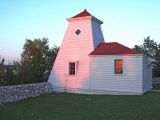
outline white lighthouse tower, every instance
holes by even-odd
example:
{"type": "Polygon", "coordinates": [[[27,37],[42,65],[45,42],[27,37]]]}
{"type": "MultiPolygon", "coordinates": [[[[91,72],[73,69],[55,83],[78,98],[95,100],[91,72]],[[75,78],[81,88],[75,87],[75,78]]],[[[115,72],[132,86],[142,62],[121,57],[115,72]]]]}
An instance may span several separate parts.
{"type": "Polygon", "coordinates": [[[66,19],[69,23],[68,27],[64,36],[64,38],[59,50],[59,51],[54,64],[48,81],[51,85],[54,91],[63,91],[80,93],[86,91],[90,89],[90,68],[89,70],[90,63],[90,59],[89,55],[99,44],[104,42],[104,38],[101,29],[101,25],[103,22],[93,16],[85,10],[84,11],[80,13],[73,17],[66,19]]]}

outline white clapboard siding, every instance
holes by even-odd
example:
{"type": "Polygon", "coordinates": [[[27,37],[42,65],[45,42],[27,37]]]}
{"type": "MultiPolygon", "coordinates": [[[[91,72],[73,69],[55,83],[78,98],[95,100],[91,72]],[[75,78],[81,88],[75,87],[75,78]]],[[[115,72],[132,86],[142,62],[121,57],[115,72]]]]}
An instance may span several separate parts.
{"type": "Polygon", "coordinates": [[[94,56],[91,56],[90,59],[91,60],[90,64],[90,75],[91,89],[98,90],[115,91],[125,93],[130,92],[128,93],[142,94],[142,55],[98,55],[94,56]],[[117,59],[123,59],[123,74],[119,75],[115,74],[114,71],[114,60],[117,59]]]}
{"type": "Polygon", "coordinates": [[[78,93],[82,89],[89,89],[90,85],[89,84],[90,72],[89,68],[90,62],[89,55],[91,51],[93,51],[98,44],[104,42],[103,36],[101,31],[100,24],[94,21],[91,16],[87,17],[83,17],[80,19],[76,19],[68,20],[69,24],[62,43],[61,45],[56,59],[52,70],[48,81],[52,86],[54,90],[55,91],[59,91],[68,90],[68,92],[72,90],[78,93]],[[77,62],[77,71],[75,76],[70,76],[69,73],[69,62],[77,62]],[[75,32],[78,29],[82,32],[78,35],[76,35],[75,32]],[[97,33],[99,33],[99,35],[97,38],[97,33]]]}
{"type": "Polygon", "coordinates": [[[149,64],[149,60],[150,58],[146,56],[143,56],[143,92],[145,92],[151,89],[152,87],[152,64],[149,64]]]}

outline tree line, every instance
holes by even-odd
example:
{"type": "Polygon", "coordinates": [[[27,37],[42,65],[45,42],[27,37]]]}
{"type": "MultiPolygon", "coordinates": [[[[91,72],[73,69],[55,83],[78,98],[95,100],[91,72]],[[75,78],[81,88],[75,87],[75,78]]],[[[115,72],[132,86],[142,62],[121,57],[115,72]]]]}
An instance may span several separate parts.
{"type": "Polygon", "coordinates": [[[26,41],[23,47],[23,51],[21,55],[21,59],[20,62],[14,62],[13,65],[4,65],[4,58],[0,58],[0,85],[8,85],[21,84],[32,83],[43,82],[47,81],[51,70],[55,59],[58,51],[58,47],[56,46],[55,46],[50,49],[48,43],[48,38],[41,38],[43,39],[37,38],[39,39],[30,40],[32,39],[26,39],[26,41]]]}
{"type": "MultiPolygon", "coordinates": [[[[59,48],[56,46],[55,46],[50,49],[48,43],[49,42],[47,38],[41,38],[43,39],[37,38],[39,39],[32,39],[34,40],[28,39],[26,39],[26,41],[23,47],[23,51],[21,55],[21,59],[20,62],[14,62],[13,65],[9,65],[5,66],[4,63],[4,58],[0,58],[0,85],[8,85],[21,84],[32,83],[43,82],[47,81],[54,62],[59,48]]],[[[145,55],[149,56],[154,59],[155,59],[153,70],[154,72],[154,76],[159,77],[160,77],[160,43],[156,43],[153,39],[151,39],[149,35],[146,39],[145,37],[142,45],[135,45],[133,49],[137,51],[142,51],[145,55]]]]}

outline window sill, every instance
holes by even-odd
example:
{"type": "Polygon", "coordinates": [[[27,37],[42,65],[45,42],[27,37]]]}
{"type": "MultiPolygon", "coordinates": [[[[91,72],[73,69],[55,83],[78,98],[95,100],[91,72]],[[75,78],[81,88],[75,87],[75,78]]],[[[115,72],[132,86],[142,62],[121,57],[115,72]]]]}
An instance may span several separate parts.
{"type": "Polygon", "coordinates": [[[115,73],[112,75],[117,76],[125,76],[125,74],[115,74],[115,73]]]}
{"type": "Polygon", "coordinates": [[[77,75],[68,75],[68,77],[77,77],[77,75]]]}

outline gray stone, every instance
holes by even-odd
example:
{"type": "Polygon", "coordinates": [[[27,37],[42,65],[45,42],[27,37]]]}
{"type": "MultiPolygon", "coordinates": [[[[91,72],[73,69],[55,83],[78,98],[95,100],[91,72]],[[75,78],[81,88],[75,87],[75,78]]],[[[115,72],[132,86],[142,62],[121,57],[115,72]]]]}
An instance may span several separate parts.
{"type": "Polygon", "coordinates": [[[18,85],[8,86],[0,86],[0,104],[7,103],[7,102],[11,102],[21,100],[32,97],[38,96],[42,94],[50,93],[52,92],[52,88],[51,88],[50,84],[49,84],[46,82],[41,82],[43,83],[27,84],[18,85]]]}

